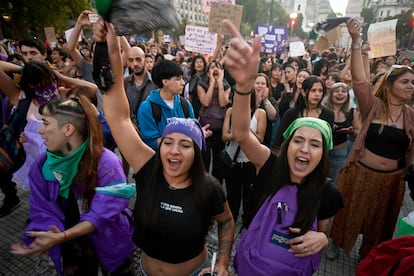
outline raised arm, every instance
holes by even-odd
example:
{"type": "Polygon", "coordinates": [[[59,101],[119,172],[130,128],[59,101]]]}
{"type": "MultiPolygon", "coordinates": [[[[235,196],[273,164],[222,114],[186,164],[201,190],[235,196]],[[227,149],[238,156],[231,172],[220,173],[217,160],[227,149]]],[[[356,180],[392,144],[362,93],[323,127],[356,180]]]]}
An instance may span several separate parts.
{"type": "Polygon", "coordinates": [[[106,40],[108,45],[108,53],[111,67],[114,78],[114,83],[103,96],[103,103],[105,115],[113,136],[122,154],[135,172],[139,171],[146,162],[154,155],[154,151],[143,142],[139,136],[130,118],[128,102],[124,88],[123,75],[123,70],[119,42],[112,24],[105,22],[100,18],[94,29],[94,38],[97,42],[106,40]]]}
{"type": "Polygon", "coordinates": [[[77,46],[78,40],[82,30],[84,26],[89,25],[90,23],[89,18],[89,14],[93,13],[89,10],[85,10],[78,16],[77,20],[70,37],[67,44],[67,48],[69,52],[69,53],[77,66],[80,67],[83,58],[76,46],[77,46]]]}
{"type": "Polygon", "coordinates": [[[0,61],[0,91],[4,93],[10,100],[11,103],[16,106],[18,102],[19,93],[20,91],[18,87],[10,77],[7,73],[16,73],[21,72],[22,67],[19,66],[9,62],[0,61]]]}
{"type": "Polygon", "coordinates": [[[253,88],[253,82],[258,70],[259,62],[260,45],[261,37],[256,37],[253,41],[252,47],[243,39],[233,24],[229,20],[225,20],[224,23],[226,28],[233,37],[227,50],[224,61],[230,73],[236,82],[235,92],[233,102],[233,114],[237,114],[237,116],[232,116],[232,121],[233,135],[243,151],[251,162],[255,165],[256,170],[260,169],[268,158],[270,153],[270,149],[261,144],[250,130],[250,99],[253,88]]]}
{"type": "MultiPolygon", "coordinates": [[[[70,87],[82,87],[85,92],[85,96],[86,96],[90,99],[96,99],[96,93],[98,89],[97,85],[88,81],[81,79],[69,77],[62,74],[57,71],[54,71],[55,74],[60,83],[61,82],[62,82],[66,84],[70,87]]],[[[65,95],[60,95],[63,96],[67,96],[65,95]]]]}
{"type": "Polygon", "coordinates": [[[362,54],[361,35],[360,36],[361,29],[361,25],[359,21],[354,18],[348,19],[347,25],[349,33],[352,39],[351,50],[351,71],[353,83],[353,88],[358,101],[358,103],[361,113],[362,118],[366,118],[365,117],[367,113],[370,109],[372,105],[374,97],[372,93],[369,81],[365,74],[362,54]]]}

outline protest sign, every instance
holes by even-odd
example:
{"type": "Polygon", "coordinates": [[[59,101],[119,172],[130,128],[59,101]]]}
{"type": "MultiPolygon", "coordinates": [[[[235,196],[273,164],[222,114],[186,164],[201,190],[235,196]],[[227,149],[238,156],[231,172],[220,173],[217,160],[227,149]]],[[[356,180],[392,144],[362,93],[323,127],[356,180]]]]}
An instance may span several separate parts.
{"type": "Polygon", "coordinates": [[[368,57],[371,58],[387,56],[392,55],[392,56],[396,55],[396,26],[398,19],[374,23],[370,25],[367,32],[371,50],[368,53],[368,57]]]}
{"type": "Polygon", "coordinates": [[[323,36],[320,36],[317,41],[313,48],[313,50],[318,51],[316,52],[321,53],[325,50],[329,48],[329,44],[327,38],[323,36]]]}
{"type": "Polygon", "coordinates": [[[217,41],[217,33],[209,32],[207,27],[204,27],[188,25],[187,24],[185,32],[185,50],[199,53],[212,55],[216,47],[217,41]]]}
{"type": "Polygon", "coordinates": [[[203,10],[205,13],[209,13],[211,9],[212,3],[222,3],[233,4],[233,5],[237,2],[234,0],[203,0],[203,10]]]}
{"type": "Polygon", "coordinates": [[[57,42],[57,40],[55,32],[54,27],[46,27],[45,26],[44,31],[46,38],[46,40],[49,42],[57,42]]]}
{"type": "Polygon", "coordinates": [[[267,53],[282,53],[286,51],[287,41],[287,26],[278,26],[259,24],[255,26],[255,36],[262,35],[262,52],[267,53]]]}
{"type": "Polygon", "coordinates": [[[299,41],[295,42],[290,42],[289,45],[289,55],[290,57],[294,57],[303,56],[306,52],[304,44],[302,41],[299,41]]]}
{"type": "Polygon", "coordinates": [[[233,22],[233,23],[239,31],[241,23],[243,11],[243,6],[223,3],[212,2],[211,9],[209,15],[209,31],[217,33],[227,33],[223,26],[223,19],[227,19],[233,22]]]}

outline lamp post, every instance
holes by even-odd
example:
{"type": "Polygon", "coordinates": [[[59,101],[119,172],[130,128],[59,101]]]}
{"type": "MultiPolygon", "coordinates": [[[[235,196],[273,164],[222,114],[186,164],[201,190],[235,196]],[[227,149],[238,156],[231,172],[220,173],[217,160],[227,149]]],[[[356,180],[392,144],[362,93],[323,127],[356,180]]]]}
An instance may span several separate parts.
{"type": "Polygon", "coordinates": [[[293,29],[296,24],[296,20],[298,15],[296,14],[298,13],[290,13],[289,17],[290,19],[290,39],[292,39],[293,29]]]}

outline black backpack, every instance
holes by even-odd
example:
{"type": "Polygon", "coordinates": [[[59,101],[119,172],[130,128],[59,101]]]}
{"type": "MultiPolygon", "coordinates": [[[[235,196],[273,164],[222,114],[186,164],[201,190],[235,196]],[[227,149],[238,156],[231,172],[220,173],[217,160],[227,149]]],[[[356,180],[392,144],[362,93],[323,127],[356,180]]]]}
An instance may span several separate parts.
{"type": "MultiPolygon", "coordinates": [[[[153,118],[154,118],[157,125],[158,125],[161,119],[161,108],[159,104],[152,102],[150,102],[151,105],[153,118]]],[[[190,116],[189,108],[187,100],[182,96],[180,96],[180,103],[184,113],[185,118],[189,118],[190,116]]]]}

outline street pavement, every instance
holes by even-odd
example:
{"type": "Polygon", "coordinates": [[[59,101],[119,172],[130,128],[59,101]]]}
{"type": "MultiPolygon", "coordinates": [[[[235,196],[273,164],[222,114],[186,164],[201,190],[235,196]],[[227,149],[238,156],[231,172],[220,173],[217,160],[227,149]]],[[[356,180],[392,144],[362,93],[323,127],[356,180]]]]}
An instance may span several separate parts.
{"type": "MultiPolygon", "coordinates": [[[[23,204],[11,214],[0,219],[0,276],[15,276],[26,275],[43,276],[56,275],[52,264],[46,254],[40,257],[27,257],[15,256],[10,253],[10,245],[14,243],[19,243],[21,239],[24,230],[28,215],[28,207],[29,190],[19,189],[18,194],[23,204]]],[[[342,276],[354,275],[358,262],[358,250],[360,243],[360,237],[353,250],[349,256],[345,254],[341,250],[337,259],[333,261],[327,260],[323,254],[318,271],[313,276],[326,276],[337,275],[342,276]]],[[[405,216],[410,212],[414,210],[414,204],[407,192],[400,213],[401,216],[405,216]]],[[[217,244],[211,238],[207,238],[207,245],[210,252],[217,251],[217,244]]],[[[139,254],[138,249],[134,254],[134,260],[136,265],[139,254]]],[[[2,200],[3,194],[0,194],[0,200],[2,200]]],[[[238,222],[237,229],[240,229],[240,225],[238,222]]],[[[235,236],[237,241],[239,236],[235,236]]],[[[234,249],[231,254],[234,255],[234,249]]],[[[131,208],[133,203],[131,201],[131,208]]],[[[229,269],[232,271],[232,267],[229,269]]]]}

